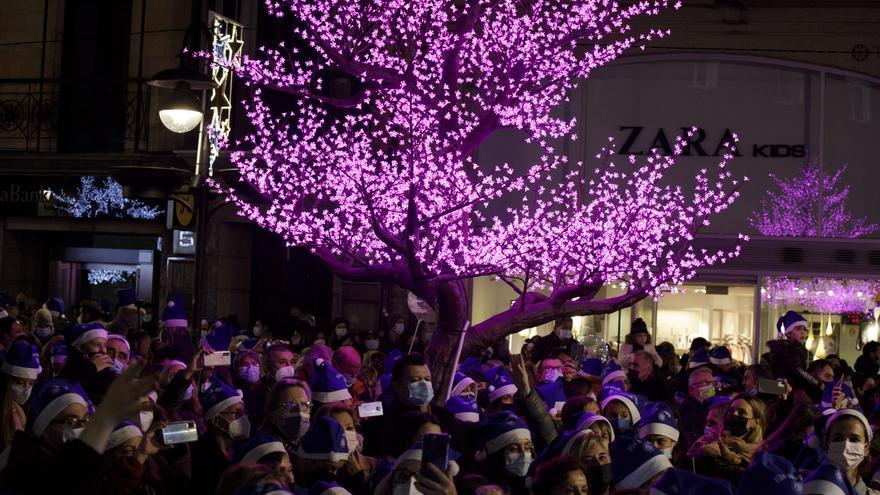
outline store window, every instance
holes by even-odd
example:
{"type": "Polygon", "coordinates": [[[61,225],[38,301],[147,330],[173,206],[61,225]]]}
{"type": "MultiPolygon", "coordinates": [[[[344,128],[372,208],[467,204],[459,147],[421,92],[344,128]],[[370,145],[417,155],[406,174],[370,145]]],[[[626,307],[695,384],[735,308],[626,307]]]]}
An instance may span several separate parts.
{"type": "Polygon", "coordinates": [[[675,346],[677,353],[682,354],[688,352],[692,340],[698,337],[706,338],[713,346],[725,345],[729,347],[734,358],[748,364],[752,362],[753,353],[752,349],[754,330],[755,285],[710,285],[688,284],[683,287],[684,293],[668,294],[657,301],[655,343],[670,342],[675,346]]]}

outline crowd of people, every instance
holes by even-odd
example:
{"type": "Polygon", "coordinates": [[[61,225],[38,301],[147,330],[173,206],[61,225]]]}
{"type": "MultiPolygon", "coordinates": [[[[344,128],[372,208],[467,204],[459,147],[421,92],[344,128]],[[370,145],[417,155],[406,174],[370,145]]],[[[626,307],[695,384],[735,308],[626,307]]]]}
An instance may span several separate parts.
{"type": "MultiPolygon", "coordinates": [[[[688,353],[678,356],[670,343],[653,345],[646,322],[637,318],[620,349],[600,358],[573,339],[571,318],[558,319],[551,334],[530,340],[513,355],[504,341],[485,349],[480,356],[463,356],[447,390],[441,390],[424,353],[433,335],[430,325],[409,326],[404,318],[393,319],[385,330],[354,332],[342,317],[326,328],[316,328],[314,318],[294,307],[287,323],[272,329],[259,320],[245,329],[228,319],[190,325],[180,296],[171,298],[158,318],[137,303],[133,290],[123,289],[113,315],[105,305],[88,300],[68,309],[58,297],[37,305],[0,299],[0,494],[77,493],[122,494],[496,495],[713,494],[867,494],[880,485],[880,443],[873,435],[880,404],[877,398],[880,343],[867,343],[853,368],[835,355],[813,361],[804,345],[809,323],[791,310],[778,321],[779,334],[757,364],[745,366],[732,359],[730,349],[695,338],[688,353]]],[[[454,356],[431,356],[451,362],[454,356]]]]}

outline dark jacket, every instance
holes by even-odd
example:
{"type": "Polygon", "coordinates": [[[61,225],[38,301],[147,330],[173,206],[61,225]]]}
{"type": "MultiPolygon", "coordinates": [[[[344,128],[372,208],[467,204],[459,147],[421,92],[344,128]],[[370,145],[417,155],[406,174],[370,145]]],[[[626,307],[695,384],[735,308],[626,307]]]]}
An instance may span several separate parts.
{"type": "Polygon", "coordinates": [[[816,379],[807,373],[806,369],[808,354],[807,350],[803,344],[786,340],[772,340],[767,342],[770,352],[769,361],[773,375],[778,378],[786,378],[793,389],[804,390],[808,388],[808,384],[817,384],[816,379]]]}
{"type": "Polygon", "coordinates": [[[855,371],[871,377],[876,377],[880,372],[880,364],[863,353],[857,359],[854,366],[855,371]]]}
{"type": "Polygon", "coordinates": [[[66,443],[55,453],[41,444],[38,438],[29,433],[17,432],[13,440],[9,461],[2,475],[0,486],[1,493],[31,494],[96,493],[99,483],[103,457],[79,439],[66,443]]]}
{"type": "Polygon", "coordinates": [[[545,336],[534,338],[534,349],[532,359],[535,362],[545,359],[550,353],[552,351],[558,348],[563,348],[567,346],[571,339],[564,341],[557,336],[555,332],[552,332],[545,336]]]}
{"type": "Polygon", "coordinates": [[[192,465],[192,475],[190,489],[190,493],[196,495],[213,495],[216,490],[217,483],[226,469],[231,464],[212,434],[205,434],[195,443],[191,451],[192,465]]]}
{"type": "Polygon", "coordinates": [[[708,408],[705,404],[697,401],[692,397],[689,394],[679,408],[680,434],[681,434],[679,442],[682,452],[687,452],[696,440],[703,435],[706,423],[708,408]]]}
{"type": "Polygon", "coordinates": [[[629,377],[631,385],[630,393],[642,395],[652,402],[660,402],[671,403],[673,398],[673,383],[672,379],[666,376],[658,369],[654,369],[650,376],[644,381],[633,380],[634,377],[629,377]]]}

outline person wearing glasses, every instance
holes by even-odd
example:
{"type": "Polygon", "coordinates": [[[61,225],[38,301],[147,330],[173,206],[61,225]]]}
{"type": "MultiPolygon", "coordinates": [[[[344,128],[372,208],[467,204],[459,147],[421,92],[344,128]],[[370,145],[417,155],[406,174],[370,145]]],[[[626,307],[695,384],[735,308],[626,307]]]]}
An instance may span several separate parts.
{"type": "Polygon", "coordinates": [[[297,450],[300,440],[310,427],[310,418],[313,407],[311,399],[311,389],[306,382],[292,378],[284,378],[271,385],[266,402],[265,417],[259,430],[276,438],[283,443],[287,451],[292,454],[297,450]]]}
{"type": "Polygon", "coordinates": [[[687,378],[688,388],[688,394],[679,410],[680,415],[681,433],[680,447],[686,452],[704,433],[709,405],[708,399],[715,396],[715,380],[713,370],[708,366],[701,366],[691,369],[687,378]]]}

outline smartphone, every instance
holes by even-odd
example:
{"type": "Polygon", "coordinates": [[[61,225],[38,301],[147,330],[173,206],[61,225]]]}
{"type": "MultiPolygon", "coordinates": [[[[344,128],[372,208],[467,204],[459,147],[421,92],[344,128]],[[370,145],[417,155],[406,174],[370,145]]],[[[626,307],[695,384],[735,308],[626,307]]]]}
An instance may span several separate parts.
{"type": "Polygon", "coordinates": [[[382,416],[384,415],[382,402],[368,402],[362,404],[358,406],[358,416],[361,418],[365,418],[382,416]]]}
{"type": "Polygon", "coordinates": [[[198,440],[198,435],[195,422],[191,421],[171,422],[159,431],[159,440],[165,445],[171,445],[194,442],[198,440]]]}
{"type": "Polygon", "coordinates": [[[761,393],[775,395],[784,395],[786,392],[786,387],[785,383],[781,380],[760,378],[758,382],[758,392],[761,393]]]}
{"type": "Polygon", "coordinates": [[[205,367],[209,367],[228,366],[231,364],[231,355],[230,351],[218,351],[211,354],[206,354],[202,357],[203,361],[205,367]]]}
{"type": "Polygon", "coordinates": [[[422,475],[439,482],[431,471],[427,467],[428,464],[432,464],[438,468],[442,473],[447,473],[448,468],[450,439],[449,435],[444,433],[426,433],[423,438],[421,467],[420,471],[422,475]]]}

